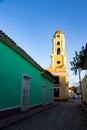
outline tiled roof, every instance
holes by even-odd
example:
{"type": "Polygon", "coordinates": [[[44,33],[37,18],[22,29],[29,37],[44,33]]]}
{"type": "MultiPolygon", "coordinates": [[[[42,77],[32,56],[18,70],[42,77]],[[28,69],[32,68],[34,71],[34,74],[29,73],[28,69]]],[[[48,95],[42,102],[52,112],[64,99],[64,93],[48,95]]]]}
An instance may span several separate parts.
{"type": "Polygon", "coordinates": [[[63,33],[59,30],[58,30],[54,33],[56,34],[60,34],[63,33]]]}
{"type": "Polygon", "coordinates": [[[52,81],[53,83],[54,81],[54,76],[50,73],[42,68],[35,60],[34,62],[34,58],[33,60],[31,56],[30,56],[21,48],[9,37],[8,38],[8,34],[7,36],[1,29],[0,31],[0,41],[1,41],[12,49],[16,52],[26,60],[34,66],[41,71],[41,75],[42,75],[52,81]],[[42,74],[42,73],[43,73],[44,74],[42,74]]]}
{"type": "Polygon", "coordinates": [[[33,60],[31,56],[30,56],[21,48],[9,37],[1,30],[0,31],[0,41],[4,42],[5,44],[15,51],[21,56],[33,65],[40,70],[43,70],[43,68],[37,63],[33,60]]]}

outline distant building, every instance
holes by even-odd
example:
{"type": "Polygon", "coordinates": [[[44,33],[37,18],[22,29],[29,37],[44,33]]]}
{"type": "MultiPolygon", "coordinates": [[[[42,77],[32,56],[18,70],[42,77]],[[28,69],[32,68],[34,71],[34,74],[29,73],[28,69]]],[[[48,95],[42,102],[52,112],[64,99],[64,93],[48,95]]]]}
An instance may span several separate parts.
{"type": "Polygon", "coordinates": [[[53,44],[52,52],[51,57],[51,67],[50,65],[47,69],[50,73],[56,77],[57,81],[56,83],[55,81],[54,88],[54,100],[66,100],[68,97],[68,77],[66,69],[66,60],[65,45],[65,39],[63,33],[59,30],[57,31],[56,31],[54,35],[52,40],[53,44]]]}
{"type": "Polygon", "coordinates": [[[54,76],[49,72],[45,70],[37,63],[21,48],[10,38],[4,33],[1,30],[0,33],[0,117],[2,112],[6,112],[15,110],[18,111],[26,111],[33,107],[39,106],[43,105],[42,106],[53,102],[53,94],[54,82],[56,81],[54,76]]]}
{"type": "Polygon", "coordinates": [[[68,89],[68,97],[71,99],[75,98],[75,94],[74,91],[73,91],[70,89],[68,89]]]}

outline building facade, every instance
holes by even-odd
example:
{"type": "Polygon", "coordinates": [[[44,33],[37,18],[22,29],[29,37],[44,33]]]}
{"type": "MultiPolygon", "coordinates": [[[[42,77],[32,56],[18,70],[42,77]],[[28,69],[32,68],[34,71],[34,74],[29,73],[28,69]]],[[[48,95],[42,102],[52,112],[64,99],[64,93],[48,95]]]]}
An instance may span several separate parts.
{"type": "Polygon", "coordinates": [[[66,100],[68,97],[68,77],[66,69],[66,60],[65,45],[65,39],[63,33],[59,30],[57,31],[56,31],[54,35],[52,40],[53,44],[51,58],[51,66],[50,66],[46,69],[56,77],[57,81],[54,85],[54,100],[66,100]]]}
{"type": "Polygon", "coordinates": [[[45,105],[53,102],[53,90],[55,78],[54,77],[52,74],[45,70],[37,63],[21,48],[11,39],[4,33],[1,30],[0,32],[0,112],[11,110],[15,109],[23,111],[26,111],[35,106],[41,105],[45,105]]]}
{"type": "Polygon", "coordinates": [[[87,44],[86,42],[86,47],[85,47],[83,59],[82,64],[82,69],[85,70],[85,75],[83,79],[82,80],[81,85],[82,89],[81,87],[82,91],[82,102],[87,105],[87,44]]]}

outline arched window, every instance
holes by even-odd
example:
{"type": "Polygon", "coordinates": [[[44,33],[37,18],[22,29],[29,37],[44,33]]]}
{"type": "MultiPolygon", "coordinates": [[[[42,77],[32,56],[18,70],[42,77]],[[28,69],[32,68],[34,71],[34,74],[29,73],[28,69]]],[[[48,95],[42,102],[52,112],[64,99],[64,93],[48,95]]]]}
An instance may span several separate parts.
{"type": "Polygon", "coordinates": [[[60,42],[58,40],[57,45],[60,45],[60,42]]]}
{"type": "Polygon", "coordinates": [[[59,33],[57,36],[58,37],[60,37],[59,33]]]}
{"type": "Polygon", "coordinates": [[[57,54],[60,54],[60,48],[57,48],[57,54]]]}

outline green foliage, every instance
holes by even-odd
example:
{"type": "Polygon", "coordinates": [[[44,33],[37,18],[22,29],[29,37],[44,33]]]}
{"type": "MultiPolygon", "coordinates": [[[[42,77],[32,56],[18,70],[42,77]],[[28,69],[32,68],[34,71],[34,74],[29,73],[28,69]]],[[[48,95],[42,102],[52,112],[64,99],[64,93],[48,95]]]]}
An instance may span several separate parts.
{"type": "Polygon", "coordinates": [[[71,66],[72,66],[71,70],[74,71],[74,74],[77,75],[77,71],[82,69],[82,63],[84,54],[84,50],[85,50],[83,46],[82,45],[81,51],[77,52],[76,50],[75,53],[75,57],[73,57],[73,61],[70,62],[71,66]]]}

